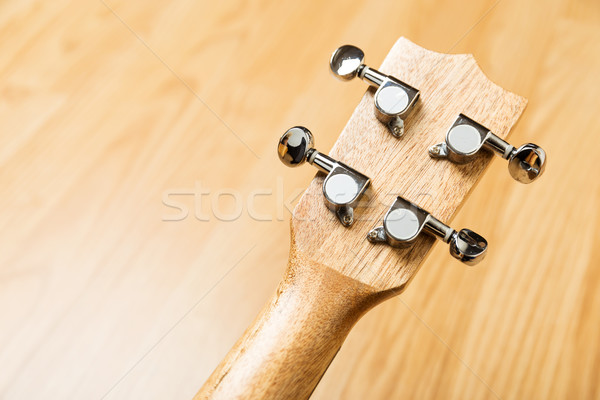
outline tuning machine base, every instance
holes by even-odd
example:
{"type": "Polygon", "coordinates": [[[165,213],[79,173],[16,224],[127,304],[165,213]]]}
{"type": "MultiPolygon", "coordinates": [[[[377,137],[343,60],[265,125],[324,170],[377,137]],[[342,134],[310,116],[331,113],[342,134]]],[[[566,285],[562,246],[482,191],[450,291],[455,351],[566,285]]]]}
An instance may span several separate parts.
{"type": "Polygon", "coordinates": [[[451,255],[466,264],[475,265],[485,257],[487,249],[487,242],[483,237],[468,229],[463,229],[458,232],[443,223],[426,211],[413,203],[399,196],[384,217],[383,226],[376,227],[368,233],[367,238],[371,243],[383,242],[393,247],[404,248],[411,246],[422,231],[434,236],[449,244],[451,255]]]}
{"type": "Polygon", "coordinates": [[[330,61],[330,69],[338,79],[345,81],[358,77],[377,89],[374,96],[375,106],[375,114],[378,120],[385,124],[394,137],[401,137],[404,133],[404,120],[417,101],[420,94],[418,90],[392,76],[386,75],[364,64],[364,52],[356,46],[345,45],[338,48],[332,55],[330,61]]]}
{"type": "Polygon", "coordinates": [[[529,143],[516,148],[505,141],[477,122],[461,113],[448,131],[444,142],[429,147],[429,155],[433,158],[446,158],[454,163],[463,164],[469,162],[482,148],[490,150],[509,161],[508,169],[512,177],[519,182],[527,184],[532,182],[544,173],[546,159],[546,155],[543,149],[536,145],[529,143]]]}
{"type": "Polygon", "coordinates": [[[327,175],[323,182],[323,193],[327,207],[334,212],[342,224],[347,227],[351,226],[354,221],[354,210],[370,183],[370,179],[365,175],[325,154],[318,152],[314,147],[314,141],[312,133],[305,127],[297,126],[286,131],[279,141],[278,148],[278,154],[282,162],[289,167],[296,167],[307,161],[316,167],[327,175]]]}

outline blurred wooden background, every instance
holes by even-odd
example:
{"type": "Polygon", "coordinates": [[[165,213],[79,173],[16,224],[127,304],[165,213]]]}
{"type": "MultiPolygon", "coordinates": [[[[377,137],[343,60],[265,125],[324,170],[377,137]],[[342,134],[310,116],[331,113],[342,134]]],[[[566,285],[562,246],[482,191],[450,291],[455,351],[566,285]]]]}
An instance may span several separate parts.
{"type": "Polygon", "coordinates": [[[406,292],[374,309],[358,323],[314,394],[313,399],[527,399],[600,398],[600,190],[598,151],[600,144],[600,4],[597,0],[373,1],[298,2],[64,0],[0,2],[0,136],[0,398],[188,399],[192,396],[272,294],[287,262],[289,215],[286,205],[312,179],[313,169],[288,170],[276,159],[275,144],[282,131],[298,123],[315,131],[320,149],[331,147],[366,87],[362,83],[340,84],[328,74],[328,56],[339,44],[352,43],[365,49],[368,63],[376,67],[400,35],[439,52],[473,53],[488,76],[499,85],[529,99],[529,106],[510,140],[517,145],[529,140],[541,144],[550,155],[545,177],[528,187],[512,181],[502,160],[497,159],[454,222],[483,233],[492,244],[486,262],[472,269],[450,259],[445,246],[438,246],[406,292]]]}

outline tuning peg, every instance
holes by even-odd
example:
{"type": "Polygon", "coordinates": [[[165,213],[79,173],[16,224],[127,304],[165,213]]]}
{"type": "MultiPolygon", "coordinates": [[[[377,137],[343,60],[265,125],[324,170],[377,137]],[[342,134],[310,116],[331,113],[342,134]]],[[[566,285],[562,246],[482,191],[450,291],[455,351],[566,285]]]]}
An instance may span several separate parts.
{"type": "Polygon", "coordinates": [[[359,199],[370,183],[370,179],[365,175],[346,165],[314,149],[314,141],[312,133],[306,127],[296,126],[286,131],[279,141],[278,146],[278,154],[281,161],[288,167],[296,167],[307,161],[312,164],[327,175],[323,183],[323,192],[327,207],[335,212],[341,223],[345,226],[350,226],[354,221],[354,209],[358,203],[359,199]]]}
{"type": "Polygon", "coordinates": [[[364,54],[362,50],[352,45],[343,45],[333,52],[330,61],[330,69],[339,80],[348,81],[358,76],[372,86],[378,88],[374,96],[376,117],[387,126],[395,137],[401,137],[404,132],[404,119],[416,103],[419,97],[419,91],[413,87],[391,76],[382,73],[363,64],[364,60],[364,54]]]}
{"type": "Polygon", "coordinates": [[[516,148],[500,138],[482,125],[461,113],[446,134],[445,141],[429,148],[429,155],[434,158],[446,158],[453,162],[462,164],[470,161],[480,149],[485,148],[491,150],[509,161],[508,168],[512,177],[519,182],[527,184],[532,182],[543,174],[545,168],[546,154],[542,148],[534,144],[529,143],[516,148]]]}
{"type": "Polygon", "coordinates": [[[371,243],[385,242],[394,247],[406,247],[411,246],[422,231],[434,235],[450,245],[450,255],[468,265],[475,265],[485,257],[487,249],[487,242],[483,237],[468,229],[463,229],[458,232],[444,224],[429,213],[411,202],[399,196],[385,215],[382,226],[374,228],[368,233],[367,238],[371,243]]]}

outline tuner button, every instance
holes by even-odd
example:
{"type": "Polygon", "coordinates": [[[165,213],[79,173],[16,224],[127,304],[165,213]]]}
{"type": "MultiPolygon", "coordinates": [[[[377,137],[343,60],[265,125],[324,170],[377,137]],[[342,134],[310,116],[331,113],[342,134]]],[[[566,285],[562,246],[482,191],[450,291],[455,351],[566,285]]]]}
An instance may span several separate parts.
{"type": "Polygon", "coordinates": [[[468,265],[474,265],[482,261],[486,254],[487,250],[487,241],[480,235],[468,229],[461,229],[458,233],[454,233],[450,240],[450,254],[464,263],[468,265]]]}
{"type": "Polygon", "coordinates": [[[330,61],[330,67],[333,74],[339,79],[345,81],[355,78],[359,73],[364,61],[364,53],[360,48],[350,45],[344,45],[335,50],[332,55],[330,61]]]}
{"type": "Polygon", "coordinates": [[[400,196],[399,195],[385,216],[383,226],[376,227],[368,233],[367,238],[371,243],[386,242],[391,246],[400,248],[410,246],[422,232],[433,235],[449,244],[450,254],[455,258],[468,265],[474,265],[483,260],[487,250],[487,242],[483,237],[468,229],[463,229],[458,232],[434,217],[427,211],[400,196]]]}
{"type": "Polygon", "coordinates": [[[343,81],[349,81],[357,76],[373,87],[378,88],[374,95],[376,118],[386,125],[395,137],[401,137],[404,132],[404,124],[403,120],[416,103],[420,95],[417,89],[393,77],[382,73],[364,64],[364,53],[360,48],[350,45],[344,45],[335,50],[330,59],[330,68],[334,76],[343,81]]]}
{"type": "Polygon", "coordinates": [[[312,133],[305,127],[296,126],[286,131],[279,141],[278,146],[278,154],[281,161],[288,167],[297,167],[305,162],[309,152],[314,146],[314,141],[312,133]]]}
{"type": "Polygon", "coordinates": [[[354,208],[358,205],[359,199],[364,193],[370,183],[370,179],[365,175],[342,163],[314,149],[314,141],[312,133],[306,128],[301,126],[297,126],[287,130],[278,142],[278,154],[281,161],[289,167],[296,167],[307,161],[321,171],[327,174],[323,182],[322,189],[326,205],[335,213],[342,224],[347,227],[351,226],[354,221],[354,208]]]}
{"type": "Polygon", "coordinates": [[[482,149],[491,150],[503,158],[508,160],[508,169],[512,178],[521,183],[527,184],[532,182],[543,174],[546,161],[545,151],[537,145],[530,143],[522,145],[517,149],[482,125],[463,114],[460,114],[446,135],[445,142],[429,147],[429,155],[434,158],[445,158],[456,163],[465,163],[473,159],[476,154],[482,149]]]}
{"type": "Polygon", "coordinates": [[[529,143],[521,146],[510,155],[509,162],[509,171],[512,177],[519,182],[526,184],[533,182],[536,179],[543,174],[545,167],[546,155],[544,150],[535,144],[529,143]]]}

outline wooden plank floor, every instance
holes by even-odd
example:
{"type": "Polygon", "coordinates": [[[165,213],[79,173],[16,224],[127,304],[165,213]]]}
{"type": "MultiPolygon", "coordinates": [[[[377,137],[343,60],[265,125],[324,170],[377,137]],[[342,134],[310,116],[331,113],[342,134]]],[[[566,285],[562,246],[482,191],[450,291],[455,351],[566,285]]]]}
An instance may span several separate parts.
{"type": "Polygon", "coordinates": [[[423,47],[442,52],[473,53],[490,79],[529,100],[529,106],[510,140],[518,145],[528,140],[542,145],[550,156],[545,176],[530,187],[512,182],[503,161],[496,160],[455,221],[485,235],[491,245],[486,262],[473,269],[451,260],[444,246],[438,246],[406,292],[376,308],[359,322],[315,392],[314,399],[532,399],[600,399],[600,168],[597,154],[600,143],[600,3],[596,0],[405,1],[305,2],[125,1],[21,0],[0,3],[0,218],[0,399],[49,398],[163,399],[191,397],[272,294],[287,261],[290,204],[314,174],[310,169],[287,170],[275,156],[275,142],[283,130],[300,123],[315,131],[320,149],[330,148],[366,88],[357,82],[346,85],[332,79],[326,66],[330,52],[342,43],[354,43],[366,50],[368,62],[376,67],[399,36],[405,36],[423,47]]]}

